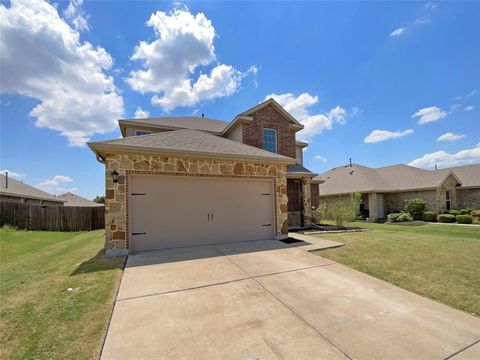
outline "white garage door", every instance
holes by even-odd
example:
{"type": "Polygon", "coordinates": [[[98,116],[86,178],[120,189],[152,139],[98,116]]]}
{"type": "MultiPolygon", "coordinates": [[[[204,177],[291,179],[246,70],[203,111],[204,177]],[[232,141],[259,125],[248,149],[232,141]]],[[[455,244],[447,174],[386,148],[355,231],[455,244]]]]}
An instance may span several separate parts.
{"type": "Polygon", "coordinates": [[[131,175],[129,185],[129,222],[130,250],[135,251],[142,251],[198,245],[214,244],[238,241],[274,239],[274,204],[273,181],[269,180],[225,179],[213,178],[170,176],[131,175]]]}

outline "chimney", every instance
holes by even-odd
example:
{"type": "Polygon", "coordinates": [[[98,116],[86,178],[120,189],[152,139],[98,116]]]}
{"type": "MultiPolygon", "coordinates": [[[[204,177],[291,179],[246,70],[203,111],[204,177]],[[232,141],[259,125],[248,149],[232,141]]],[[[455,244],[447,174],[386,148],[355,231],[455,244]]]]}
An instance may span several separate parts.
{"type": "Polygon", "coordinates": [[[5,188],[8,188],[8,173],[6,170],[5,175],[6,178],[5,183],[5,188]]]}
{"type": "Polygon", "coordinates": [[[352,161],[350,157],[349,160],[349,166],[352,167],[352,161]]]}

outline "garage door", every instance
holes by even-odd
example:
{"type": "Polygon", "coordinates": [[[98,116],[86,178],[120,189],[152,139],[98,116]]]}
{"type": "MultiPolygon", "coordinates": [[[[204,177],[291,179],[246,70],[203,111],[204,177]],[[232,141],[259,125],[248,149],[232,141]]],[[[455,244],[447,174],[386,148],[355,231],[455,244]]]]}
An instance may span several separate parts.
{"type": "Polygon", "coordinates": [[[224,243],[238,241],[274,239],[274,215],[273,180],[261,180],[206,178],[198,177],[131,175],[129,185],[129,223],[130,247],[132,251],[143,251],[188,246],[224,243]]]}

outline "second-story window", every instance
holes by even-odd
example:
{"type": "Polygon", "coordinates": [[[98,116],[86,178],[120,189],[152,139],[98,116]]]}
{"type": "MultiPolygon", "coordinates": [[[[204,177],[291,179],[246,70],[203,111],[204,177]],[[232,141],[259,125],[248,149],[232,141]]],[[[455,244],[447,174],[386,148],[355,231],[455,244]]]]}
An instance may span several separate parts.
{"type": "Polygon", "coordinates": [[[136,136],[143,135],[147,135],[153,133],[149,131],[140,130],[136,130],[135,133],[136,136]]]}
{"type": "Polygon", "coordinates": [[[263,148],[268,151],[272,152],[277,153],[277,131],[274,129],[264,128],[263,131],[263,148]]]}

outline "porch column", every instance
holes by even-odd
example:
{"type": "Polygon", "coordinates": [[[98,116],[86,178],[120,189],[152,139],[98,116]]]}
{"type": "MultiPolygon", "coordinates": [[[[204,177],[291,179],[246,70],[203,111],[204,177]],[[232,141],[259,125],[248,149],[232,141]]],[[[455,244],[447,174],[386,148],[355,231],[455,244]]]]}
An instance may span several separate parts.
{"type": "Polygon", "coordinates": [[[311,178],[304,178],[302,180],[303,210],[304,222],[304,226],[307,226],[311,224],[312,218],[311,197],[311,178]]]}
{"type": "Polygon", "coordinates": [[[377,193],[369,193],[368,196],[369,217],[369,219],[370,222],[375,222],[377,219],[377,193]]]}

